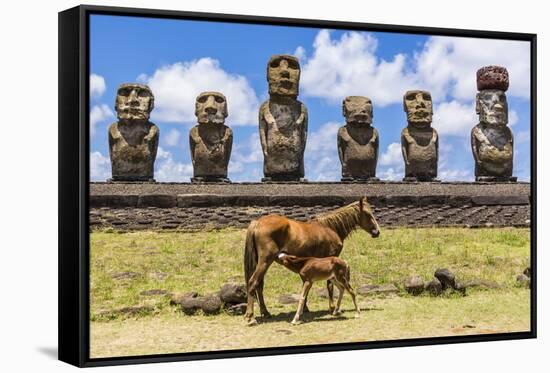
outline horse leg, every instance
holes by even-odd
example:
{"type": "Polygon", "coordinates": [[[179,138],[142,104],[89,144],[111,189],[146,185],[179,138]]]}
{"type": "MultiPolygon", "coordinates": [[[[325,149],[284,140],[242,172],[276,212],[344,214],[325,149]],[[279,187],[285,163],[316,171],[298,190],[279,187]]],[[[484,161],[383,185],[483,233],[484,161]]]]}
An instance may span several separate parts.
{"type": "MultiPolygon", "coordinates": [[[[310,311],[307,305],[307,295],[306,293],[306,297],[304,301],[303,312],[309,313],[310,311]]],[[[302,279],[303,283],[303,287],[305,285],[305,281],[303,280],[302,279]]]]}
{"type": "Polygon", "coordinates": [[[333,299],[334,287],[332,280],[327,280],[327,288],[329,304],[329,312],[333,312],[335,308],[334,305],[333,299]]]}
{"type": "Polygon", "coordinates": [[[299,319],[303,312],[304,307],[307,296],[310,289],[312,285],[312,282],[308,281],[304,281],[303,284],[302,292],[300,298],[298,308],[294,318],[291,323],[291,324],[296,325],[300,323],[299,319]]]}
{"type": "Polygon", "coordinates": [[[344,286],[338,282],[336,282],[336,286],[338,287],[339,293],[339,294],[336,307],[333,313],[334,316],[339,315],[342,313],[341,310],[341,302],[343,297],[344,291],[344,286]]]}
{"type": "Polygon", "coordinates": [[[250,279],[247,288],[247,309],[245,314],[245,318],[248,322],[251,325],[255,323],[255,320],[253,320],[254,312],[254,296],[259,283],[262,281],[266,271],[269,266],[264,258],[260,258],[257,265],[255,270],[250,279]]]}
{"type": "Polygon", "coordinates": [[[360,315],[360,310],[356,301],[356,294],[354,290],[347,280],[343,284],[345,288],[351,296],[355,307],[356,313],[355,317],[358,318],[360,315]]]}
{"type": "Polygon", "coordinates": [[[267,318],[271,317],[270,313],[267,309],[265,303],[263,294],[264,282],[264,276],[259,282],[257,287],[256,292],[258,299],[260,310],[261,316],[267,318]]]}

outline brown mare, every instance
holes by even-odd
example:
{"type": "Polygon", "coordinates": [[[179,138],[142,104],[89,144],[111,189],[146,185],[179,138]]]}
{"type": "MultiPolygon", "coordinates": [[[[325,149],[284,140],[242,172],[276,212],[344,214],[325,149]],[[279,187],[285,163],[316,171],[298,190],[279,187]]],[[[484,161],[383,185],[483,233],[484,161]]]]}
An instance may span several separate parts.
{"type": "Polygon", "coordinates": [[[314,257],[299,257],[282,252],[277,257],[276,261],[292,271],[298,273],[303,281],[303,285],[298,307],[297,311],[291,323],[295,325],[300,323],[300,317],[303,313],[304,305],[310,290],[314,282],[324,280],[331,281],[339,290],[339,294],[336,306],[333,310],[333,305],[329,301],[329,310],[333,311],[334,316],[341,314],[341,303],[345,290],[351,295],[356,311],[356,317],[359,317],[360,311],[356,301],[356,296],[355,292],[350,284],[350,268],[346,261],[333,256],[320,258],[314,257]]]}
{"type": "MultiPolygon", "coordinates": [[[[265,304],[263,294],[264,277],[269,267],[281,251],[300,257],[316,257],[339,256],[343,247],[343,242],[349,234],[359,227],[365,230],[374,238],[378,237],[380,233],[379,227],[366,198],[367,197],[307,222],[301,222],[276,215],[267,215],[251,222],[247,231],[244,258],[245,279],[247,287],[247,309],[245,317],[251,325],[254,321],[254,298],[257,298],[262,316],[266,317],[270,316],[265,304]]],[[[327,287],[331,309],[333,306],[333,283],[327,280],[327,287]]]]}

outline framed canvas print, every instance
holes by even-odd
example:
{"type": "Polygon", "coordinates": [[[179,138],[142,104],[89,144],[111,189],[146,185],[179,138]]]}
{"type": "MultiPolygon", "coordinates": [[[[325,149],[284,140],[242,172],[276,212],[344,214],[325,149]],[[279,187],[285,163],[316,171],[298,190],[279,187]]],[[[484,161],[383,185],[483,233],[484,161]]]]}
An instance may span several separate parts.
{"type": "Polygon", "coordinates": [[[536,337],[536,158],[536,34],[417,27],[141,9],[81,6],[59,13],[59,359],[81,367],[106,365],[531,338],[536,337]]]}

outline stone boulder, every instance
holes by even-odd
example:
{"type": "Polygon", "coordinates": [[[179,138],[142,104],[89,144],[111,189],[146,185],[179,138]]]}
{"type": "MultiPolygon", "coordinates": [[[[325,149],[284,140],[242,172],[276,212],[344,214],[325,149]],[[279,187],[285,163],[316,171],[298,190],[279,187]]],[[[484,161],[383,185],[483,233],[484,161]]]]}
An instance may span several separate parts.
{"type": "Polygon", "coordinates": [[[443,291],[441,282],[436,278],[435,278],[430,281],[425,283],[424,290],[430,293],[430,294],[434,296],[438,296],[442,294],[442,290],[443,291]]]}
{"type": "Polygon", "coordinates": [[[530,277],[529,277],[522,273],[523,274],[518,275],[516,279],[518,284],[519,285],[523,287],[530,288],[531,284],[531,282],[530,277]]]}
{"type": "Polygon", "coordinates": [[[246,311],[247,305],[247,303],[241,303],[232,305],[226,303],[225,307],[225,311],[230,315],[244,315],[246,311]]]}
{"type": "Polygon", "coordinates": [[[222,286],[220,293],[220,298],[222,302],[232,304],[236,304],[245,303],[247,300],[246,286],[243,284],[231,283],[227,283],[222,286]]]}
{"type": "Polygon", "coordinates": [[[456,287],[456,281],[455,276],[451,271],[446,268],[441,268],[436,270],[434,275],[440,282],[442,286],[442,290],[446,290],[448,288],[455,289],[456,287]]]}
{"type": "Polygon", "coordinates": [[[202,311],[206,314],[215,314],[219,313],[222,306],[222,302],[220,299],[219,295],[215,294],[214,294],[199,298],[202,302],[201,307],[202,311]]]}
{"type": "Polygon", "coordinates": [[[409,293],[413,295],[417,295],[421,294],[424,290],[424,283],[423,279],[419,276],[412,276],[405,281],[404,286],[405,290],[409,293]]]}

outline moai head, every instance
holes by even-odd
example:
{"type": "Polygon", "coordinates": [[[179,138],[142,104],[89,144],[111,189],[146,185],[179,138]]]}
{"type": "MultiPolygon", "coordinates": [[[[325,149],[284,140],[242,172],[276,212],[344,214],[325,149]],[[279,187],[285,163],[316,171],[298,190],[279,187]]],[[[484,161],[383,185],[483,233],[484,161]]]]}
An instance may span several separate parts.
{"type": "Polygon", "coordinates": [[[267,67],[267,78],[269,85],[269,94],[272,95],[288,96],[296,98],[299,92],[300,67],[298,59],[296,57],[289,55],[275,55],[270,58],[267,67]]]}
{"type": "Polygon", "coordinates": [[[509,77],[506,68],[498,66],[487,66],[477,70],[477,87],[479,91],[476,96],[476,112],[479,116],[480,123],[494,125],[507,125],[508,121],[508,106],[505,92],[509,86],[509,77]]]}
{"type": "Polygon", "coordinates": [[[115,104],[115,109],[119,120],[148,120],[151,112],[154,107],[154,97],[150,88],[146,85],[135,83],[124,83],[119,86],[117,93],[115,104]]]}
{"type": "Polygon", "coordinates": [[[431,94],[427,91],[419,90],[412,90],[406,92],[403,98],[404,110],[407,115],[407,120],[409,124],[415,127],[429,127],[432,121],[433,109],[431,94]]]}
{"type": "Polygon", "coordinates": [[[222,94],[218,92],[203,92],[197,97],[195,107],[195,114],[197,117],[199,124],[223,124],[228,115],[227,102],[226,97],[222,94]]]}
{"type": "Polygon", "coordinates": [[[372,124],[373,115],[373,111],[372,102],[368,97],[358,96],[347,96],[343,101],[343,114],[346,119],[347,123],[359,124],[368,126],[368,125],[372,124]]]}

